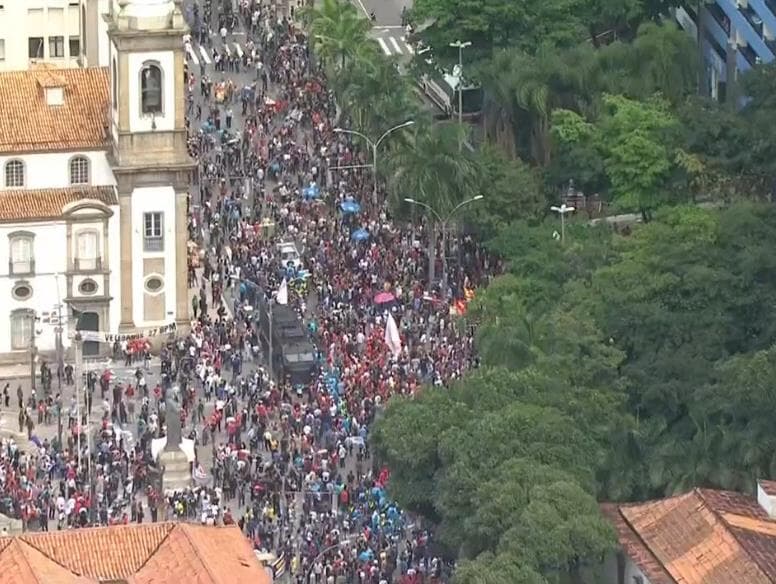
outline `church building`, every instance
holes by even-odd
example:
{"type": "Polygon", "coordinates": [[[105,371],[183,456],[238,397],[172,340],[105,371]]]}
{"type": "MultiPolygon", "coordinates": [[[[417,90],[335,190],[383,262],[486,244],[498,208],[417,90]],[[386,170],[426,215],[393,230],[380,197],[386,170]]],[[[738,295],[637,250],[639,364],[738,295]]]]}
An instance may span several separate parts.
{"type": "MultiPolygon", "coordinates": [[[[59,343],[66,351],[75,328],[116,334],[143,333],[173,324],[189,325],[189,302],[187,280],[187,200],[194,163],[188,153],[185,120],[184,50],[182,38],[187,32],[179,0],[110,0],[107,22],[108,68],[58,69],[44,65],[24,71],[0,73],[0,261],[7,259],[7,271],[0,262],[0,331],[0,361],[26,361],[33,346],[42,352],[56,353],[59,343]]],[[[108,347],[92,340],[84,344],[84,354],[94,354],[108,347]]]]}

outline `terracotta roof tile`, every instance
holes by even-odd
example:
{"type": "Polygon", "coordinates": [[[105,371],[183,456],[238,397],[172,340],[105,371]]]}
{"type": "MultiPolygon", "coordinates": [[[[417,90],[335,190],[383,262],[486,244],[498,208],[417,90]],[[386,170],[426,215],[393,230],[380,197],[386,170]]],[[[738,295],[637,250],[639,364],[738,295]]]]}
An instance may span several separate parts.
{"type": "Polygon", "coordinates": [[[271,579],[255,557],[248,541],[237,527],[204,527],[173,523],[158,523],[40,533],[31,533],[12,538],[0,538],[0,581],[21,584],[96,584],[110,580],[123,581],[133,584],[270,584],[271,579]]]}
{"type": "Polygon", "coordinates": [[[107,145],[109,136],[105,129],[108,120],[109,102],[108,69],[101,68],[58,69],[54,72],[45,68],[0,73],[0,153],[16,153],[101,148],[107,145]],[[64,104],[57,106],[49,106],[46,101],[44,88],[63,86],[64,104]]]}
{"type": "Polygon", "coordinates": [[[614,525],[618,539],[625,553],[641,570],[651,584],[676,584],[675,580],[671,577],[660,562],[652,553],[620,513],[620,507],[616,504],[602,504],[601,509],[604,515],[614,525]]]}
{"type": "Polygon", "coordinates": [[[262,579],[260,572],[264,572],[255,556],[247,540],[236,527],[203,527],[181,524],[168,536],[158,550],[134,577],[133,584],[178,584],[182,582],[197,582],[217,584],[269,584],[269,577],[262,579]],[[168,573],[175,574],[175,579],[166,579],[162,576],[168,573]],[[228,554],[224,553],[225,549],[231,550],[228,554]]]}
{"type": "Polygon", "coordinates": [[[653,584],[770,584],[776,582],[776,521],[770,518],[753,497],[733,492],[697,489],[683,495],[663,500],[631,505],[607,505],[602,507],[603,512],[615,525],[621,545],[632,560],[638,565],[653,584]]]}
{"type": "Polygon", "coordinates": [[[95,528],[68,531],[27,534],[20,536],[22,540],[74,573],[102,580],[121,579],[138,572],[173,529],[174,523],[158,523],[154,524],[123,526],[119,529],[95,528]]]}
{"type": "Polygon", "coordinates": [[[64,206],[86,199],[91,199],[99,201],[107,205],[117,205],[118,201],[114,188],[109,186],[101,187],[94,187],[86,186],[55,189],[22,189],[0,190],[0,222],[32,220],[61,216],[64,206]]]}

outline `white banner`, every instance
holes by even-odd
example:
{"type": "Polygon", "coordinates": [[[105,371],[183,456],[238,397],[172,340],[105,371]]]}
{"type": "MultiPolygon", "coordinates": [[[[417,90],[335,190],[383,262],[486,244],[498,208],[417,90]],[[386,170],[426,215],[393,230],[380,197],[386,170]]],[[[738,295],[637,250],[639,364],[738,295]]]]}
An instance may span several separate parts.
{"type": "MultiPolygon", "coordinates": [[[[167,334],[174,333],[178,326],[174,323],[129,334],[123,334],[100,331],[84,331],[86,330],[76,331],[80,334],[83,341],[110,343],[127,340],[128,341],[147,338],[167,334]]],[[[70,335],[71,339],[75,333],[70,335]]]]}

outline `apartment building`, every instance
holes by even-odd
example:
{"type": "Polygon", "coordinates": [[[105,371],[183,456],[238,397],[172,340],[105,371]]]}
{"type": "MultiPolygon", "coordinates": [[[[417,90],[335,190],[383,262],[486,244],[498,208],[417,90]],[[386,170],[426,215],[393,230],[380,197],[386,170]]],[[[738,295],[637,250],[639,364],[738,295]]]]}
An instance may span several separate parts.
{"type": "Polygon", "coordinates": [[[78,66],[81,49],[81,31],[80,24],[81,0],[0,0],[0,71],[24,70],[37,63],[47,62],[64,68],[78,66]]]}
{"type": "Polygon", "coordinates": [[[729,82],[734,80],[739,72],[747,71],[758,63],[770,63],[776,56],[776,0],[688,0],[676,9],[676,18],[680,25],[700,42],[705,62],[705,80],[708,94],[717,99],[724,100],[728,91],[729,82]]]}

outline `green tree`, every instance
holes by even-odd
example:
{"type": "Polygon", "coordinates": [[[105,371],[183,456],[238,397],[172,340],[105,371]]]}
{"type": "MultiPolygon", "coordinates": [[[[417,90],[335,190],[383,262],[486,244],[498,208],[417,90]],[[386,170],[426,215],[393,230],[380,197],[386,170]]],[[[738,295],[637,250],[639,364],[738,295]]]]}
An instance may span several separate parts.
{"type": "Polygon", "coordinates": [[[310,29],[310,34],[315,52],[325,61],[334,67],[334,71],[344,69],[347,64],[363,54],[362,48],[366,42],[366,35],[371,27],[370,21],[361,16],[352,4],[344,0],[323,0],[319,7],[306,7],[303,16],[310,29]]]}
{"type": "MultiPolygon", "coordinates": [[[[405,143],[391,151],[390,162],[389,191],[395,208],[406,213],[425,213],[430,224],[429,257],[435,258],[437,232],[441,226],[438,218],[446,219],[458,204],[479,193],[478,169],[473,157],[467,150],[460,147],[465,137],[465,129],[457,125],[445,124],[426,125],[417,123],[405,135],[405,143]],[[435,212],[429,212],[418,205],[411,205],[405,202],[405,198],[411,198],[432,208],[435,212]]],[[[435,276],[435,261],[429,261],[429,278],[433,283],[435,276]]],[[[443,272],[446,267],[446,254],[443,254],[443,272]]],[[[442,229],[442,236],[446,241],[447,229],[442,229]]]]}
{"type": "Polygon", "coordinates": [[[665,188],[675,161],[677,120],[670,111],[666,103],[655,97],[647,102],[637,102],[621,96],[605,96],[604,100],[607,110],[599,125],[598,145],[604,154],[605,169],[611,183],[615,201],[624,208],[638,209],[645,221],[650,220],[654,209],[666,198],[665,188]]]}

